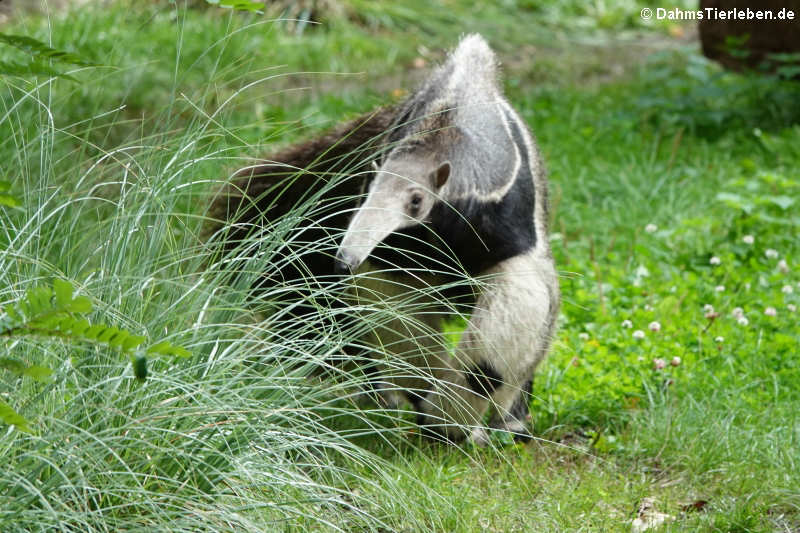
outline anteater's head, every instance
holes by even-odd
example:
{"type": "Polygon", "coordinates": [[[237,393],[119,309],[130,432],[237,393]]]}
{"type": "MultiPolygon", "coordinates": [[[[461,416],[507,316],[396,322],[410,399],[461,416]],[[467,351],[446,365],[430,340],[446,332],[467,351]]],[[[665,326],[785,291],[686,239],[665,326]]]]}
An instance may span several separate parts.
{"type": "Polygon", "coordinates": [[[422,156],[418,153],[407,152],[393,155],[378,169],[369,189],[366,199],[352,218],[336,254],[335,267],[338,273],[354,272],[372,252],[376,246],[393,232],[427,221],[433,207],[439,199],[442,189],[450,177],[451,167],[450,162],[438,160],[434,155],[422,156]]]}

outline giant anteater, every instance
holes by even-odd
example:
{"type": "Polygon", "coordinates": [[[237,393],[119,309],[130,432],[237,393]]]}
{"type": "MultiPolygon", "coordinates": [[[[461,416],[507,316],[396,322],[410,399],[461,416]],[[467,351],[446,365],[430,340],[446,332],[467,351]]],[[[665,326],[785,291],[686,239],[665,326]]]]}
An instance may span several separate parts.
{"type": "Polygon", "coordinates": [[[525,124],[501,93],[495,55],[480,35],[469,35],[403,104],[380,109],[338,127],[324,135],[278,152],[266,163],[242,170],[214,203],[216,215],[229,221],[228,242],[232,244],[261,229],[260,238],[269,239],[276,222],[296,214],[299,203],[310,207],[302,217],[306,218],[279,249],[275,267],[264,273],[262,284],[284,284],[295,292],[294,314],[313,314],[319,303],[305,300],[349,279],[348,298],[331,298],[330,305],[379,304],[415,292],[426,295],[426,307],[415,315],[414,326],[402,315],[367,332],[367,340],[391,357],[400,357],[420,371],[383,379],[384,398],[391,399],[390,389],[404,393],[416,407],[420,424],[431,434],[454,440],[469,436],[478,443],[487,439],[480,420],[491,405],[490,426],[511,431],[523,439],[529,436],[525,423],[533,372],[549,348],[559,306],[558,283],[547,234],[547,182],[538,149],[525,124]],[[438,333],[441,321],[455,310],[469,315],[468,324],[453,353],[438,333]]]}

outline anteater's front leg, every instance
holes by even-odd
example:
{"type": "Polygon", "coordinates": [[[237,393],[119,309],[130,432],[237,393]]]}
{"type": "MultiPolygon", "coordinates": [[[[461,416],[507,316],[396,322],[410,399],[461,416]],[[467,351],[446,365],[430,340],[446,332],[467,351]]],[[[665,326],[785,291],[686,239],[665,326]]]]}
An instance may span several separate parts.
{"type": "Polygon", "coordinates": [[[482,276],[482,290],[468,325],[457,348],[455,357],[442,358],[440,368],[433,368],[433,374],[439,379],[423,404],[423,422],[454,441],[469,435],[478,440],[486,439],[482,427],[483,416],[489,406],[494,411],[490,426],[508,430],[524,438],[529,436],[526,421],[529,384],[535,369],[547,351],[558,307],[558,288],[551,262],[534,251],[504,261],[482,276]]]}

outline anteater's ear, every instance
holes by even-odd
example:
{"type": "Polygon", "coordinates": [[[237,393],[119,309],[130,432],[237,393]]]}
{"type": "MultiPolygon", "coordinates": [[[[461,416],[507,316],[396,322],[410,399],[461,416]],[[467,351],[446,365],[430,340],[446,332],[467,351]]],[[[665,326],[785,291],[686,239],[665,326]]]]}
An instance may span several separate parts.
{"type": "Polygon", "coordinates": [[[433,184],[434,189],[438,190],[439,189],[446,184],[450,176],[451,168],[449,161],[446,161],[439,166],[431,175],[431,180],[433,184]]]}

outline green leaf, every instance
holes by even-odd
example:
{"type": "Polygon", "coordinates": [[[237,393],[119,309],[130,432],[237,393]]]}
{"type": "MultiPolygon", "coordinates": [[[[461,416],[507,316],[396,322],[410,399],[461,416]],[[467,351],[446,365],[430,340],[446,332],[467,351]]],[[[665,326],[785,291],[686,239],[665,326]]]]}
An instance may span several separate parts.
{"type": "Polygon", "coordinates": [[[125,351],[129,351],[136,348],[142,344],[146,339],[144,336],[135,335],[131,335],[122,342],[121,350],[125,351]]]}
{"type": "Polygon", "coordinates": [[[191,352],[184,348],[180,346],[173,346],[172,350],[171,351],[171,355],[174,355],[178,357],[185,358],[191,357],[191,352]]]}
{"type": "Polygon", "coordinates": [[[24,371],[24,375],[33,379],[40,382],[49,382],[53,372],[50,368],[44,366],[38,365],[31,365],[24,371]]]}
{"type": "Polygon", "coordinates": [[[780,62],[791,63],[800,62],[800,53],[796,52],[792,52],[788,53],[773,53],[767,54],[767,58],[774,61],[780,62]]]}
{"type": "Polygon", "coordinates": [[[767,196],[766,199],[770,202],[779,207],[783,210],[785,210],[792,206],[796,201],[796,199],[785,195],[779,196],[767,196]]]}
{"type": "Polygon", "coordinates": [[[69,333],[76,336],[86,336],[85,333],[91,326],[88,320],[84,319],[72,322],[69,328],[69,333]]]}
{"type": "Polygon", "coordinates": [[[34,320],[37,316],[49,311],[52,309],[51,301],[53,294],[49,287],[34,287],[26,290],[25,298],[21,303],[22,310],[30,320],[34,320]]]}
{"type": "Polygon", "coordinates": [[[12,306],[6,306],[3,310],[7,315],[9,317],[15,322],[21,322],[24,318],[18,310],[12,306]]]}
{"type": "Polygon", "coordinates": [[[13,373],[18,375],[22,375],[27,367],[23,362],[17,359],[6,357],[2,357],[0,360],[0,367],[13,373]]]}
{"type": "Polygon", "coordinates": [[[755,206],[752,202],[737,194],[724,192],[721,192],[716,195],[716,199],[725,203],[729,206],[734,208],[743,210],[746,214],[751,214],[755,206]]]}
{"type": "Polygon", "coordinates": [[[792,217],[788,216],[777,217],[769,215],[765,213],[757,213],[755,216],[758,220],[769,223],[782,226],[795,226],[800,227],[800,216],[796,216],[792,217]]]}
{"type": "Polygon", "coordinates": [[[93,307],[91,301],[88,297],[84,296],[78,296],[72,300],[67,310],[72,313],[83,314],[91,312],[93,307]]]}
{"type": "Polygon", "coordinates": [[[11,207],[19,207],[21,204],[21,202],[13,196],[9,195],[11,194],[0,193],[0,205],[11,207]]]}
{"type": "Polygon", "coordinates": [[[151,346],[147,349],[147,353],[154,353],[167,355],[171,344],[167,341],[161,341],[151,346]]]}
{"type": "Polygon", "coordinates": [[[265,2],[256,2],[245,0],[205,0],[210,4],[219,6],[219,7],[232,9],[240,11],[245,11],[254,12],[263,9],[265,5],[265,2]]]}
{"type": "Polygon", "coordinates": [[[90,326],[83,334],[83,337],[88,338],[86,339],[96,340],[101,333],[107,329],[107,326],[103,324],[98,324],[90,326]]]}
{"type": "Polygon", "coordinates": [[[4,34],[0,32],[0,43],[16,48],[28,54],[30,58],[26,63],[22,63],[10,61],[0,61],[0,74],[23,77],[32,76],[58,77],[72,81],[77,82],[75,78],[52,67],[51,62],[81,66],[98,66],[78,55],[53,48],[42,42],[28,36],[4,34]]]}
{"type": "Polygon", "coordinates": [[[59,315],[55,328],[64,333],[69,333],[78,321],[78,320],[73,317],[69,315],[59,315]]]}
{"type": "Polygon", "coordinates": [[[790,66],[781,66],[776,69],[776,72],[780,78],[791,79],[800,76],[800,66],[788,65],[790,66]]]}
{"type": "Polygon", "coordinates": [[[19,430],[28,433],[32,432],[28,426],[28,421],[18,413],[7,403],[0,398],[0,421],[8,425],[13,425],[19,430]]]}
{"type": "Polygon", "coordinates": [[[33,365],[29,366],[22,361],[14,358],[4,357],[0,359],[0,367],[9,371],[19,376],[25,376],[41,382],[47,382],[52,374],[52,370],[46,367],[38,365],[33,365]]]}
{"type": "Polygon", "coordinates": [[[68,307],[72,302],[73,287],[69,282],[59,279],[55,279],[53,282],[53,288],[56,298],[56,302],[59,307],[68,307]]]}
{"type": "Polygon", "coordinates": [[[38,75],[41,76],[61,78],[74,82],[79,82],[75,78],[38,61],[34,60],[24,64],[11,62],[0,61],[0,75],[8,75],[21,77],[34,76],[38,75]]]}
{"type": "Polygon", "coordinates": [[[117,328],[113,327],[106,327],[97,337],[97,341],[103,343],[110,343],[111,339],[121,331],[117,328]]]}
{"type": "Polygon", "coordinates": [[[21,50],[38,58],[43,58],[59,62],[83,66],[94,66],[96,65],[77,55],[52,48],[44,43],[28,36],[16,35],[12,35],[0,33],[0,42],[21,50]]]}
{"type": "Polygon", "coordinates": [[[179,346],[176,346],[167,341],[161,341],[151,346],[147,349],[147,353],[153,354],[172,355],[179,357],[187,357],[191,356],[191,352],[179,346]]]}
{"type": "Polygon", "coordinates": [[[123,343],[131,334],[124,330],[119,330],[108,342],[109,345],[113,347],[121,348],[123,343]]]}

